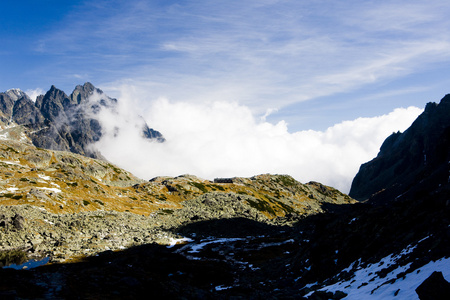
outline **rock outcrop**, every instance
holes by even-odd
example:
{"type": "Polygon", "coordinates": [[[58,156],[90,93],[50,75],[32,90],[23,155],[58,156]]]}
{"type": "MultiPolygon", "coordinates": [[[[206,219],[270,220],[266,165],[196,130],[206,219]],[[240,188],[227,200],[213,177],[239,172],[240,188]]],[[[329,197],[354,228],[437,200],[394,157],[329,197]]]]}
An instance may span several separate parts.
{"type": "Polygon", "coordinates": [[[421,285],[419,285],[416,290],[420,300],[442,300],[450,298],[450,284],[443,276],[442,272],[438,272],[434,271],[421,285]]]}
{"type": "Polygon", "coordinates": [[[448,184],[449,180],[450,142],[450,95],[446,95],[439,104],[433,103],[428,103],[424,111],[405,132],[393,134],[385,140],[376,158],[362,165],[358,173],[354,178],[349,195],[358,200],[365,200],[373,196],[379,199],[387,197],[383,196],[388,194],[390,198],[399,196],[412,189],[417,189],[418,182],[422,185],[431,185],[426,189],[431,190],[448,184]]]}

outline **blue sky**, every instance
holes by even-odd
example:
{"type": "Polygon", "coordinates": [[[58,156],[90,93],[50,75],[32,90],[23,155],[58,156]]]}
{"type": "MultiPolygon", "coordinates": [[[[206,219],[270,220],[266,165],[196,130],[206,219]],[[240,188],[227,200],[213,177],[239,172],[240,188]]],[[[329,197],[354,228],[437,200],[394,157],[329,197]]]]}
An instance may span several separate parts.
{"type": "MultiPolygon", "coordinates": [[[[427,102],[439,101],[450,89],[450,1],[336,1],[326,0],[292,1],[275,0],[241,1],[150,1],[134,0],[58,1],[54,0],[28,1],[1,1],[0,91],[17,87],[34,95],[47,90],[54,85],[70,94],[76,85],[89,81],[111,96],[119,98],[145,116],[150,125],[184,144],[166,143],[159,156],[167,153],[193,161],[191,166],[183,166],[181,161],[168,174],[194,173],[200,176],[249,175],[266,172],[290,173],[300,180],[314,179],[347,189],[360,164],[375,156],[383,140],[394,131],[406,129],[420,111],[409,106],[423,108],[427,102]],[[213,170],[201,165],[208,153],[222,151],[211,146],[217,144],[213,137],[227,137],[228,157],[237,157],[223,163],[212,156],[207,166],[221,166],[213,170]],[[328,156],[320,168],[312,164],[307,168],[309,158],[319,154],[328,156]],[[287,153],[281,148],[267,150],[271,141],[276,140],[292,152],[287,153]],[[243,144],[255,154],[250,156],[234,151],[243,144]],[[329,150],[318,154],[313,146],[309,152],[302,152],[306,144],[329,150]],[[204,147],[193,152],[185,151],[191,141],[204,147]],[[303,159],[296,157],[293,148],[304,154],[303,159]],[[204,154],[198,161],[192,158],[196,152],[204,154]],[[260,137],[249,144],[249,136],[260,137]],[[204,128],[214,128],[214,132],[207,132],[204,128]],[[236,171],[247,164],[248,168],[236,171]],[[287,158],[281,162],[279,155],[287,158]]],[[[169,169],[164,166],[149,165],[145,168],[163,172],[169,169]]],[[[108,152],[114,146],[105,140],[101,146],[108,152]]],[[[109,154],[120,163],[123,152],[109,154]]],[[[136,161],[122,164],[133,171],[136,161]]]]}
{"type": "Polygon", "coordinates": [[[128,0],[124,1],[1,1],[0,8],[2,12],[0,61],[3,71],[0,76],[0,91],[15,87],[25,90],[40,89],[46,90],[53,84],[69,93],[78,84],[90,81],[114,96],[120,95],[114,88],[125,83],[147,90],[149,101],[164,96],[176,101],[200,101],[219,100],[235,101],[247,105],[257,114],[264,115],[269,108],[273,112],[267,119],[272,121],[287,120],[291,131],[310,129],[323,129],[343,120],[374,116],[390,112],[395,108],[413,105],[423,107],[426,102],[437,101],[448,92],[450,77],[450,3],[446,1],[158,1],[128,0]]]}

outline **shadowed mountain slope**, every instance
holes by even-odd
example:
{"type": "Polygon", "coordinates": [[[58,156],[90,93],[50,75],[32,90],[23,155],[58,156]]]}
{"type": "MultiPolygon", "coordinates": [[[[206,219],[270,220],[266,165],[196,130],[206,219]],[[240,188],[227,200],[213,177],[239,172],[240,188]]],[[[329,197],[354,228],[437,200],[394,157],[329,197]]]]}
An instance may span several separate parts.
{"type": "Polygon", "coordinates": [[[439,104],[433,103],[428,103],[424,111],[404,133],[394,133],[384,141],[376,158],[362,165],[358,173],[354,178],[349,195],[358,200],[366,200],[373,196],[378,199],[395,196],[394,198],[412,189],[416,189],[418,183],[430,185],[429,190],[449,183],[450,160],[450,95],[446,95],[439,104]],[[375,194],[380,193],[385,196],[375,194]]]}

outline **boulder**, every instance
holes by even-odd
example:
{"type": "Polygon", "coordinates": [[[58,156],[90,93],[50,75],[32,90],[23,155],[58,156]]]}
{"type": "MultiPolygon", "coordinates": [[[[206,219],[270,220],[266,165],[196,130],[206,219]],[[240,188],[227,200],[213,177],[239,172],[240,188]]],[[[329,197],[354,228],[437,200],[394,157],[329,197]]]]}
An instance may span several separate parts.
{"type": "Polygon", "coordinates": [[[420,300],[445,300],[450,299],[450,284],[443,276],[442,272],[435,271],[423,282],[415,290],[418,295],[420,300]]]}

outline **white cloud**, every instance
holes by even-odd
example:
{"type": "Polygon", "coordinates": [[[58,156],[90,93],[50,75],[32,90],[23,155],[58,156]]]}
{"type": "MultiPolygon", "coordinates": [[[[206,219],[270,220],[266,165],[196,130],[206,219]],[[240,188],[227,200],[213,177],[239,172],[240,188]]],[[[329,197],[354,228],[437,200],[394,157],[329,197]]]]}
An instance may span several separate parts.
{"type": "MultiPolygon", "coordinates": [[[[103,123],[107,131],[97,146],[106,158],[142,178],[149,179],[153,177],[166,175],[175,176],[188,173],[207,179],[212,179],[216,177],[249,176],[264,173],[288,174],[302,182],[313,180],[336,187],[345,192],[349,191],[351,181],[361,164],[375,157],[384,139],[393,132],[406,129],[422,110],[416,107],[400,108],[388,114],[372,118],[361,118],[351,121],[346,121],[322,131],[301,131],[289,134],[287,124],[283,121],[274,125],[254,116],[249,108],[234,102],[217,102],[199,103],[173,102],[162,98],[150,104],[145,116],[151,127],[162,132],[167,141],[163,143],[150,142],[143,140],[136,124],[118,116],[104,115],[103,123]],[[115,126],[120,127],[118,133],[113,130],[115,126]]],[[[130,96],[119,99],[123,106],[120,110],[130,115],[134,113],[130,107],[140,107],[135,104],[129,106],[127,101],[135,98],[130,96]]]]}
{"type": "Polygon", "coordinates": [[[25,93],[32,99],[30,100],[36,101],[37,96],[45,94],[45,92],[44,90],[40,88],[35,88],[37,89],[30,89],[25,91],[25,93]]]}
{"type": "MultiPolygon", "coordinates": [[[[367,87],[403,79],[409,75],[422,73],[438,65],[447,64],[450,58],[449,19],[450,4],[442,1],[344,1],[234,1],[200,1],[177,3],[160,3],[138,0],[124,1],[103,1],[87,2],[71,12],[59,26],[41,37],[42,51],[68,61],[62,64],[65,72],[81,72],[87,69],[91,78],[98,78],[106,83],[119,82],[126,78],[142,82],[142,86],[152,83],[149,94],[178,101],[194,101],[199,99],[224,100],[235,100],[250,107],[254,112],[263,113],[269,108],[282,108],[304,101],[337,94],[362,91],[367,87]]],[[[401,83],[403,89],[416,85],[401,83]]]]}
{"type": "MultiPolygon", "coordinates": [[[[422,74],[421,78],[446,77],[431,70],[445,70],[450,58],[449,17],[450,5],[443,1],[271,1],[205,1],[174,3],[133,0],[129,1],[104,1],[86,2],[68,14],[60,24],[40,37],[40,51],[58,58],[58,66],[64,66],[64,74],[86,74],[103,82],[102,89],[125,103],[140,100],[120,108],[121,115],[102,114],[107,132],[98,145],[105,156],[142,177],[188,173],[211,179],[216,176],[249,176],[260,173],[287,173],[302,181],[317,180],[347,191],[359,165],[375,156],[383,140],[393,131],[404,130],[420,112],[417,108],[400,109],[379,117],[358,119],[337,124],[324,131],[302,131],[289,133],[286,122],[268,123],[270,113],[277,111],[277,121],[291,117],[285,111],[304,105],[306,100],[314,101],[323,107],[335,106],[334,115],[342,121],[351,105],[362,115],[372,115],[373,105],[363,105],[377,93],[374,101],[387,112],[400,105],[385,95],[387,84],[391,95],[413,90],[420,86],[431,90],[430,83],[410,80],[413,75],[422,74]],[[161,131],[167,139],[165,144],[149,143],[142,140],[138,131],[139,119],[122,117],[123,113],[134,115],[133,106],[137,106],[151,127],[161,131]],[[135,85],[137,90],[121,93],[123,82],[135,85]],[[346,93],[355,93],[350,103],[343,102],[346,93]]],[[[323,120],[324,110],[316,109],[308,117],[323,120]]],[[[424,97],[424,101],[436,100],[424,97]]]]}

